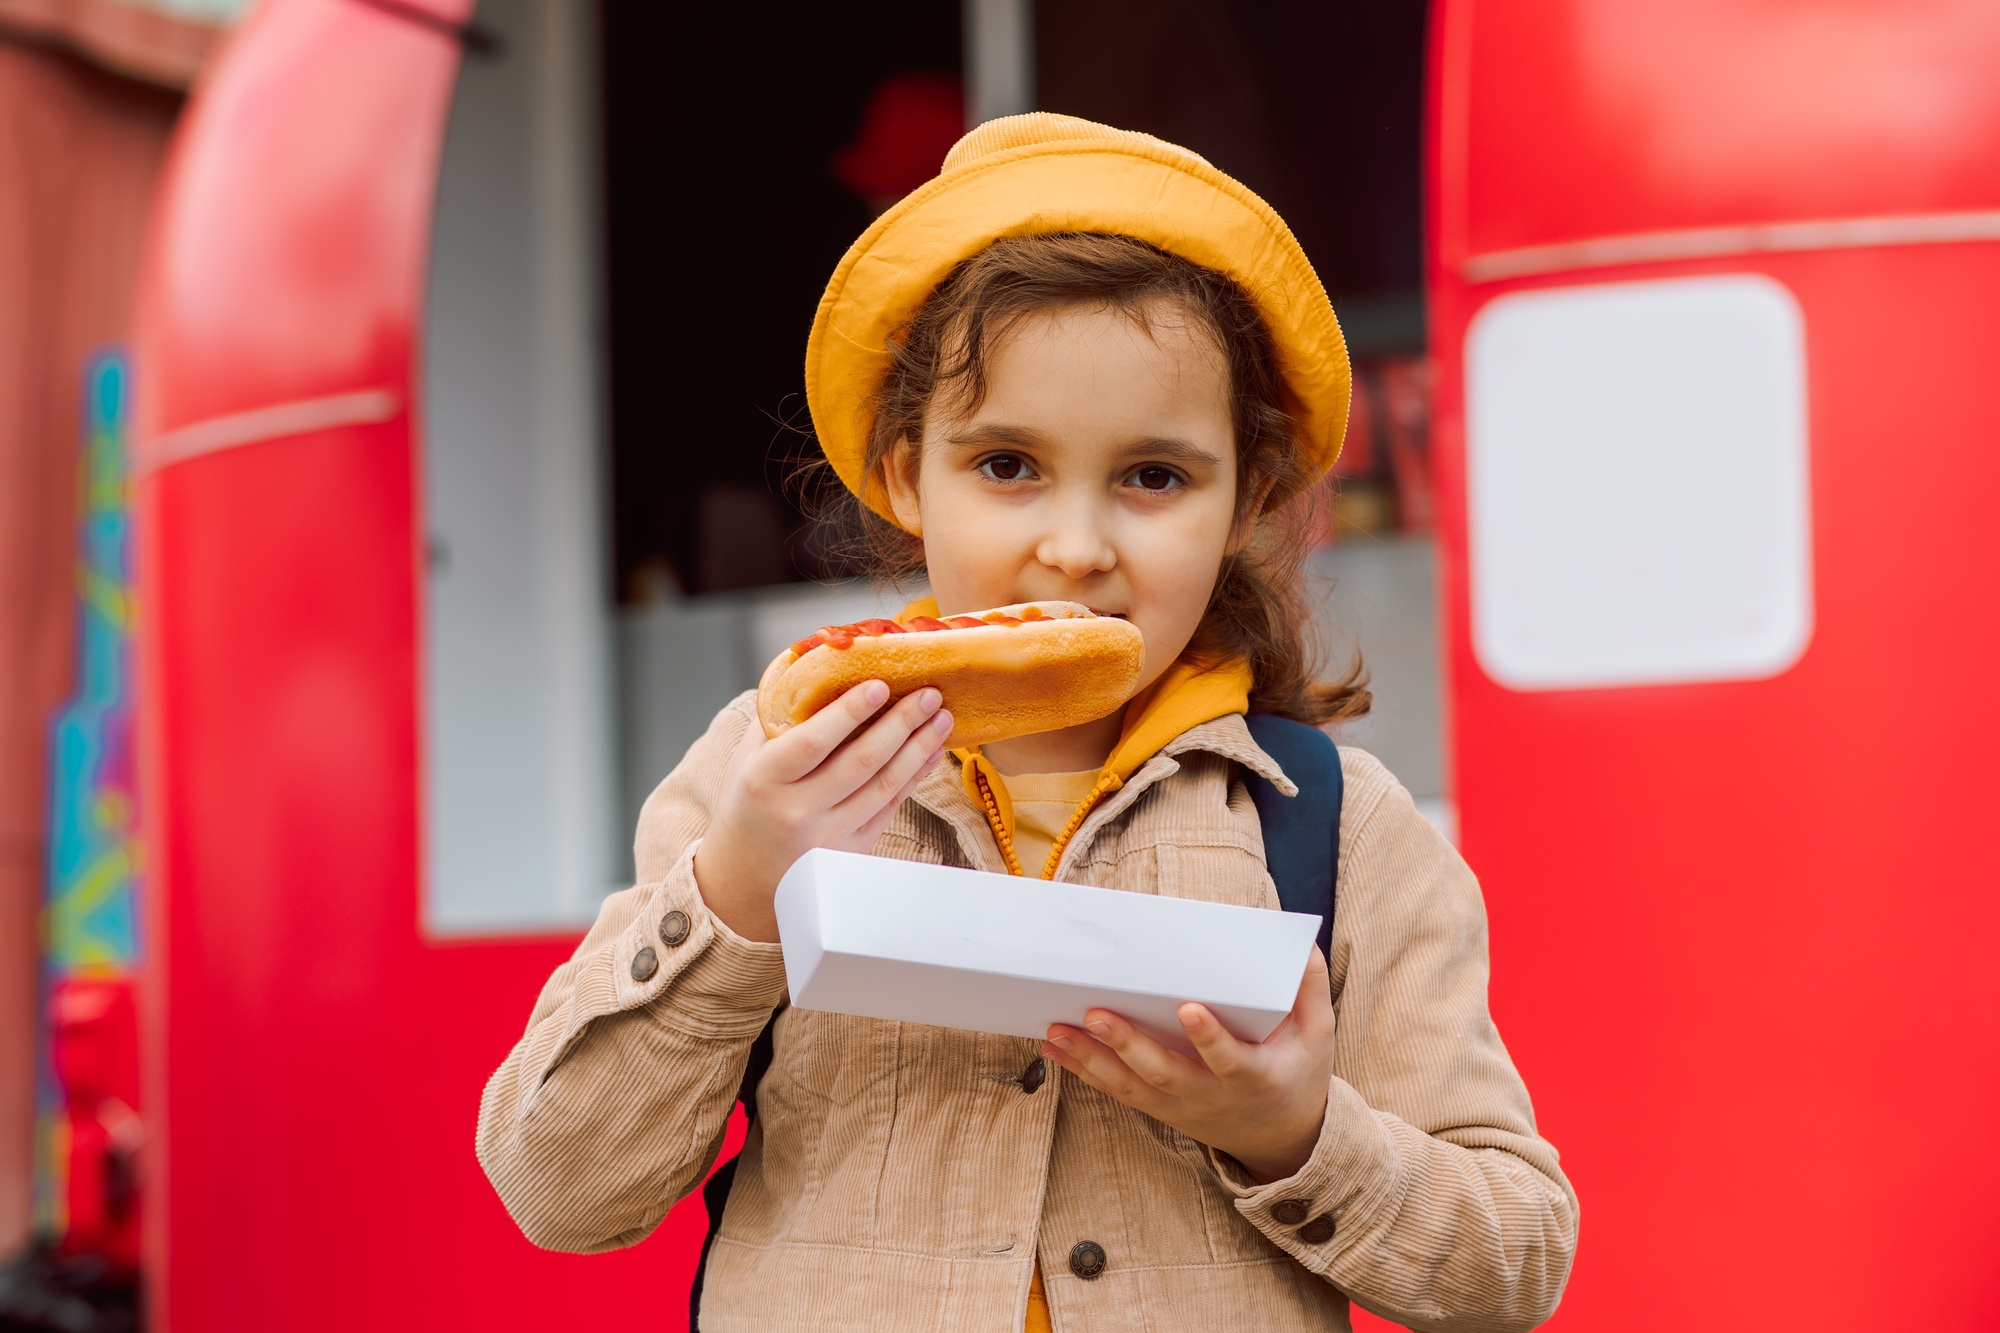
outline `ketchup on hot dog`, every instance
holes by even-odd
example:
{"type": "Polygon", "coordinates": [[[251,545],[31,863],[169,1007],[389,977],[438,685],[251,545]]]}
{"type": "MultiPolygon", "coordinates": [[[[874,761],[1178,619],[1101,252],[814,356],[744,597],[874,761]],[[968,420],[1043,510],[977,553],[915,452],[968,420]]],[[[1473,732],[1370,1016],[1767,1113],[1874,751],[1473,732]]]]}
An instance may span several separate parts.
{"type": "Polygon", "coordinates": [[[823,627],[792,645],[792,650],[797,657],[822,644],[828,644],[836,648],[850,648],[856,638],[906,632],[905,627],[892,620],[870,619],[855,623],[823,627]]]}
{"type": "Polygon", "coordinates": [[[850,624],[823,627],[792,645],[793,655],[798,657],[823,644],[838,649],[850,648],[857,638],[911,632],[922,632],[966,628],[979,628],[994,625],[1010,626],[1044,618],[1039,607],[1027,606],[1019,618],[992,611],[983,617],[955,616],[943,620],[922,616],[913,617],[907,625],[884,619],[870,619],[850,624]]]}

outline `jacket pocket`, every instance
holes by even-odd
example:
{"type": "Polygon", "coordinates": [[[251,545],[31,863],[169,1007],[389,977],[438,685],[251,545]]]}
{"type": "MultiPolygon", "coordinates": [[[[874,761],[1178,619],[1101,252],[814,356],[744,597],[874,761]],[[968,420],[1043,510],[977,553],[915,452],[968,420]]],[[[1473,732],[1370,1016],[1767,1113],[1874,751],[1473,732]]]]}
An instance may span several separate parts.
{"type": "Polygon", "coordinates": [[[774,1035],[775,1050],[795,1088],[809,1097],[846,1107],[883,1083],[896,1069],[901,1024],[894,1022],[792,1008],[783,1012],[774,1035]]]}

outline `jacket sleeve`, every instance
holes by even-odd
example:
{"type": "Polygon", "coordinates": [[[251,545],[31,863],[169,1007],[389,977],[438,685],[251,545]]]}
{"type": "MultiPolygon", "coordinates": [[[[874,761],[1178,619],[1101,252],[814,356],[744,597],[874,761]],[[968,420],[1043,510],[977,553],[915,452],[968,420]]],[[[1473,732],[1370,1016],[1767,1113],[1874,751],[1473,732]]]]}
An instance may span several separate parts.
{"type": "Polygon", "coordinates": [[[487,1084],[480,1106],[476,1143],[479,1162],[528,1239],[545,1248],[583,1252],[631,1245],[650,1233],[676,1201],[700,1184],[719,1149],[752,1043],[785,991],[780,946],[743,940],[709,913],[693,879],[693,856],[730,765],[756,728],[744,697],[728,706],[645,804],[636,841],[638,886],[609,897],[575,954],[545,984],[524,1034],[487,1084]]]}
{"type": "Polygon", "coordinates": [[[1370,1311],[1422,1333],[1530,1329],[1553,1314],[1571,1266],[1577,1231],[1577,1202],[1552,1146],[1537,1135],[1530,1099],[1487,1011],[1487,922],[1477,880],[1450,844],[1419,813],[1408,795],[1371,756],[1343,750],[1348,784],[1332,968],[1337,1028],[1335,1067],[1323,1129],[1309,1161],[1294,1176],[1260,1186],[1219,1153],[1212,1158],[1242,1214],[1299,1263],[1370,1311]]]}

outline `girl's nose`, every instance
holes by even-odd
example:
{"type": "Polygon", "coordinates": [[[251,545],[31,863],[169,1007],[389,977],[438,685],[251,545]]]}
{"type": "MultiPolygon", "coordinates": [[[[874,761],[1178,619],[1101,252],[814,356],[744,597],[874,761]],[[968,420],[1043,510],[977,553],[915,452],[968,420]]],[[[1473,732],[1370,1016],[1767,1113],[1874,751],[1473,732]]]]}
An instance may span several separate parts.
{"type": "Polygon", "coordinates": [[[1116,564],[1116,551],[1097,515],[1088,511],[1088,506],[1063,506],[1052,516],[1054,520],[1036,547],[1036,557],[1043,565],[1058,570],[1070,579],[1078,580],[1111,570],[1116,564]]]}

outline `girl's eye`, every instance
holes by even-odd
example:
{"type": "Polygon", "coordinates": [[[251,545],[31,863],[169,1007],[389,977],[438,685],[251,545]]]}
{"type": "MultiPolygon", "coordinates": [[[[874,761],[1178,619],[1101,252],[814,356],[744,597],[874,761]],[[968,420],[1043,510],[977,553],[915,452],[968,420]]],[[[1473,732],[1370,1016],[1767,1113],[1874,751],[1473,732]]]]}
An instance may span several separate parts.
{"type": "Polygon", "coordinates": [[[992,480],[1006,482],[1023,479],[1031,475],[1031,469],[1025,460],[1015,455],[1001,454],[982,459],[977,469],[992,480]]]}
{"type": "Polygon", "coordinates": [[[1147,465],[1136,469],[1129,479],[1131,483],[1144,490],[1158,492],[1170,490],[1184,484],[1180,475],[1171,468],[1161,465],[1147,465]]]}

